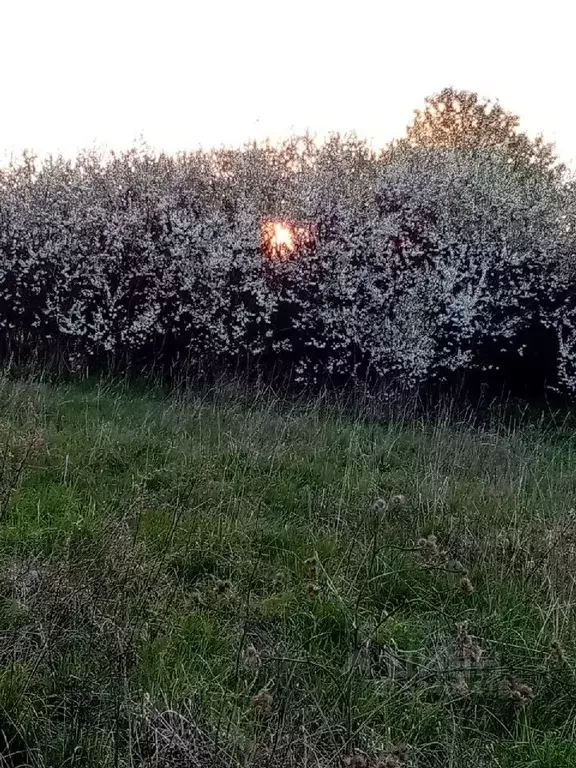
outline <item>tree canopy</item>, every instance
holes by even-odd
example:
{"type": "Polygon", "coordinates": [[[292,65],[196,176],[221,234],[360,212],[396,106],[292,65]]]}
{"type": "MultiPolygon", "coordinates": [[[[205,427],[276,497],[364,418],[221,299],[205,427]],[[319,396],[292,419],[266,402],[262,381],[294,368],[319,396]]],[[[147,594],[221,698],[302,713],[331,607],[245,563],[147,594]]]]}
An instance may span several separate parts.
{"type": "Polygon", "coordinates": [[[483,99],[476,93],[449,87],[425,99],[424,109],[416,110],[413,122],[408,126],[404,142],[413,147],[437,147],[470,149],[483,148],[493,148],[502,151],[511,163],[521,168],[533,167],[542,171],[559,171],[560,167],[554,145],[545,141],[540,135],[533,139],[520,130],[518,117],[502,107],[499,103],[483,99]]]}

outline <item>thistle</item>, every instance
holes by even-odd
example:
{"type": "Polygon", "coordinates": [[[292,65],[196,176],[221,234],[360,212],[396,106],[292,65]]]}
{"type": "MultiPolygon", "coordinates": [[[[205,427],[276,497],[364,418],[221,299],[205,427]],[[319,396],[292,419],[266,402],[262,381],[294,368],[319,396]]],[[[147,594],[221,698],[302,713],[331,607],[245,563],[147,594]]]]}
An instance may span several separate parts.
{"type": "Polygon", "coordinates": [[[273,698],[269,691],[265,689],[262,689],[252,697],[252,702],[255,708],[257,708],[262,714],[267,715],[273,711],[273,705],[274,703],[273,698]]]}
{"type": "Polygon", "coordinates": [[[520,708],[524,708],[531,704],[534,697],[533,689],[528,685],[513,678],[509,681],[508,696],[514,703],[514,704],[520,708]]]}
{"type": "Polygon", "coordinates": [[[243,658],[244,664],[247,669],[254,669],[258,667],[261,663],[260,655],[257,650],[253,644],[249,644],[244,651],[243,658]]]}

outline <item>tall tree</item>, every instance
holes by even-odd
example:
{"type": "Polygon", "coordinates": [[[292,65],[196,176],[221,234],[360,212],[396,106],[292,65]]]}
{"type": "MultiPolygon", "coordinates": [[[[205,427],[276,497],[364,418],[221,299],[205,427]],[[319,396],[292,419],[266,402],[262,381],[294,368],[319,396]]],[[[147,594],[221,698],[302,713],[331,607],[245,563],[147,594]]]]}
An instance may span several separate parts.
{"type": "Polygon", "coordinates": [[[499,103],[481,99],[476,93],[448,87],[426,99],[424,108],[415,112],[414,120],[407,128],[405,143],[414,147],[441,147],[470,149],[483,148],[493,148],[501,150],[512,163],[520,167],[533,167],[543,171],[559,172],[560,168],[554,145],[546,142],[540,135],[532,139],[519,129],[519,118],[502,107],[499,103]]]}

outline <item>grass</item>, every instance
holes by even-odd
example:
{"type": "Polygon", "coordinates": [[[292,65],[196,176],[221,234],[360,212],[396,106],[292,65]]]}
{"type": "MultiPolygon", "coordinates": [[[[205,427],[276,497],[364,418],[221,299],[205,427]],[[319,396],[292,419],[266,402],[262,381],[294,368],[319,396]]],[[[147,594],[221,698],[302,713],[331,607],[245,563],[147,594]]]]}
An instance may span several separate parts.
{"type": "Polygon", "coordinates": [[[573,595],[576,566],[576,443],[569,426],[549,417],[506,422],[495,415],[480,427],[454,417],[362,419],[319,403],[291,405],[271,397],[172,394],[103,382],[53,384],[3,378],[0,382],[0,720],[2,764],[57,768],[65,766],[312,766],[470,768],[573,766],[576,701],[576,626],[573,595]]]}

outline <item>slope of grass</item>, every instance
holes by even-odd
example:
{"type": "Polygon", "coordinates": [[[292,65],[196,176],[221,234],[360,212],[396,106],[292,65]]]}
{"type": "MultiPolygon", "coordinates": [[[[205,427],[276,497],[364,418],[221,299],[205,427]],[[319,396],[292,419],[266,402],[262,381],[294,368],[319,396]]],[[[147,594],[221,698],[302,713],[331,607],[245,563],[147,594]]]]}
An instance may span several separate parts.
{"type": "Polygon", "coordinates": [[[569,429],[534,420],[505,425],[495,419],[481,428],[450,418],[364,421],[318,403],[291,405],[269,398],[177,396],[98,382],[54,385],[0,380],[0,750],[7,764],[60,768],[64,766],[353,765],[491,768],[575,765],[576,647],[573,589],[576,560],[575,472],[576,440],[569,429]]]}

